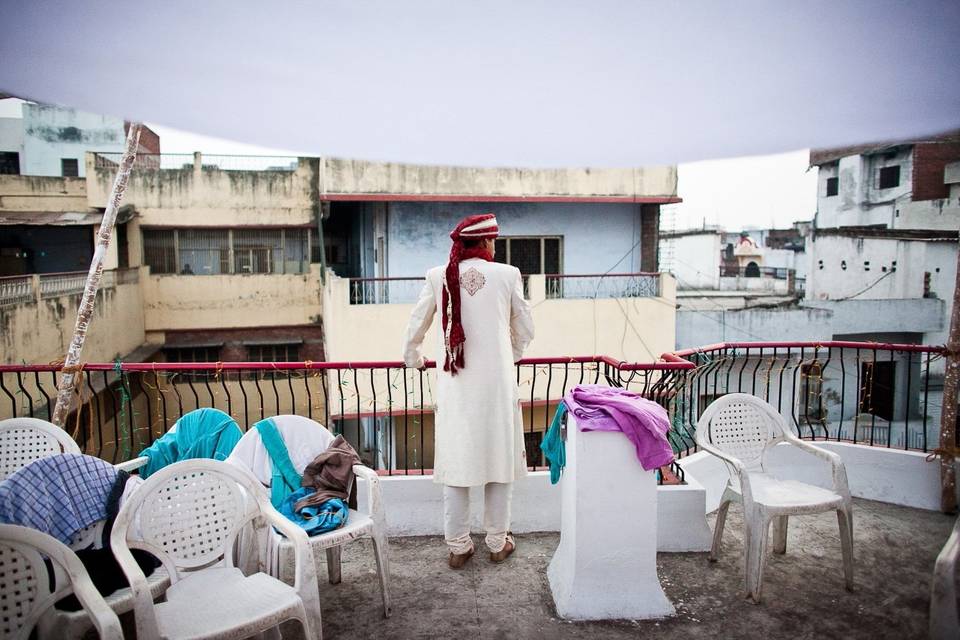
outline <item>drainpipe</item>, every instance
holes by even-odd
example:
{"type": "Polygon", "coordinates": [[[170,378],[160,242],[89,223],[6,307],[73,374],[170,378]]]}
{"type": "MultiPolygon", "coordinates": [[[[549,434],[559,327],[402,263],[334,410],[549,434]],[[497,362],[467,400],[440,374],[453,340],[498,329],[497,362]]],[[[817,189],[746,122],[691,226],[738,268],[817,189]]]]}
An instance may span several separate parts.
{"type": "Polygon", "coordinates": [[[323,157],[317,159],[318,164],[317,173],[312,196],[317,223],[317,240],[319,248],[319,252],[321,268],[321,284],[325,287],[326,281],[325,242],[324,240],[323,220],[329,216],[329,203],[322,202],[322,194],[325,193],[325,161],[323,157]]]}

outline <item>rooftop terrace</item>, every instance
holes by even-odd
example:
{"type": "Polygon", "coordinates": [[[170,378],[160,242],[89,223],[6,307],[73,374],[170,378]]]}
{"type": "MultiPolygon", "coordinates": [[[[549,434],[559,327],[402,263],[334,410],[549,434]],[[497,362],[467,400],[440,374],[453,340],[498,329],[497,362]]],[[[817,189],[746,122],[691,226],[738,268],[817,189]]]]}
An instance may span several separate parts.
{"type": "MultiPolygon", "coordinates": [[[[461,572],[447,568],[443,539],[436,537],[393,538],[390,543],[392,588],[395,600],[391,619],[383,619],[373,556],[365,541],[346,546],[343,552],[343,582],[337,586],[321,582],[324,635],[333,638],[490,638],[843,638],[926,637],[930,581],[935,558],[950,532],[954,518],[938,513],[855,498],[856,591],[844,591],[835,516],[831,513],[792,518],[786,556],[771,555],[766,567],[764,603],[755,606],[742,598],[742,512],[735,507],[730,511],[723,550],[716,565],[708,562],[706,553],[659,553],[658,570],[665,592],[677,608],[677,616],[661,620],[592,622],[565,622],[556,616],[545,572],[560,538],[556,532],[518,535],[518,551],[504,565],[493,565],[482,552],[482,537],[474,536],[478,552],[461,572]]],[[[289,625],[290,637],[298,638],[296,625],[289,625]]]]}

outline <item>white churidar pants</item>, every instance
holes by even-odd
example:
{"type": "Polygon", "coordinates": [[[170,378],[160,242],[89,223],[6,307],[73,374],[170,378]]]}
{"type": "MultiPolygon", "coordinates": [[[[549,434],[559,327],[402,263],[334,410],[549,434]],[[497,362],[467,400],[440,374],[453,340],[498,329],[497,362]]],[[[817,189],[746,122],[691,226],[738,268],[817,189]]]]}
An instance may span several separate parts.
{"type": "MultiPolygon", "coordinates": [[[[470,535],[470,512],[469,487],[444,486],[443,491],[445,540],[453,554],[462,554],[470,551],[474,548],[470,535]]],[[[505,545],[510,527],[511,511],[512,483],[486,483],[484,487],[484,515],[483,524],[486,534],[485,543],[493,553],[501,551],[505,545]]]]}

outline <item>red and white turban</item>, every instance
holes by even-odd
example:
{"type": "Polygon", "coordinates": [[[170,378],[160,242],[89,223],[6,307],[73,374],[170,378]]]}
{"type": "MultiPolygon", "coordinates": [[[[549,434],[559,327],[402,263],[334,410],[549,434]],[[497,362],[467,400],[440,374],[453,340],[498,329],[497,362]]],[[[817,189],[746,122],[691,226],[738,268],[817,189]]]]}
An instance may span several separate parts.
{"type": "Polygon", "coordinates": [[[461,321],[460,277],[459,268],[461,261],[472,258],[480,258],[491,261],[495,258],[492,253],[481,247],[466,248],[463,241],[496,238],[499,232],[498,224],[494,214],[481,214],[467,217],[459,223],[450,235],[453,242],[445,275],[445,283],[442,299],[442,316],[446,356],[444,363],[444,370],[455,376],[457,371],[464,366],[464,345],[466,338],[461,321]]]}

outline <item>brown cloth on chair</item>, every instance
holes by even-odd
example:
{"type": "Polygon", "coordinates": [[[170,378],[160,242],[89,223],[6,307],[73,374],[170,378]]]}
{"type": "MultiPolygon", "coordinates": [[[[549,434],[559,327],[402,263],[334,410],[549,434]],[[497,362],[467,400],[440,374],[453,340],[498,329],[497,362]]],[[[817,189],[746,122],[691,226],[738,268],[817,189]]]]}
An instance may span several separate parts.
{"type": "Polygon", "coordinates": [[[298,511],[306,506],[319,505],[332,498],[347,500],[354,482],[353,465],[362,463],[357,453],[342,435],[338,435],[326,450],[314,459],[304,470],[301,486],[316,489],[315,493],[297,502],[293,507],[298,511]]]}

